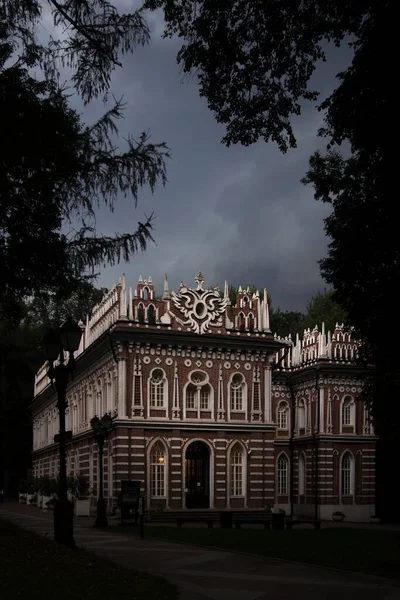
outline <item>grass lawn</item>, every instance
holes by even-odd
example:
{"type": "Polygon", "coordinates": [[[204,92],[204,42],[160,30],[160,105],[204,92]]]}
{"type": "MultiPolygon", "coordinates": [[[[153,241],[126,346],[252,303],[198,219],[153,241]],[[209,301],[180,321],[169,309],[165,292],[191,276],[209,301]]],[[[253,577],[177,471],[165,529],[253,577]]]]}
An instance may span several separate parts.
{"type": "MultiPolygon", "coordinates": [[[[185,526],[181,528],[166,526],[150,526],[145,526],[145,536],[162,538],[172,541],[187,542],[273,557],[347,570],[388,577],[400,580],[400,531],[376,531],[364,529],[340,528],[329,528],[318,531],[307,529],[276,531],[267,531],[255,529],[213,529],[185,526]]],[[[137,535],[139,529],[129,526],[124,527],[114,526],[107,529],[121,533],[137,535]]]]}
{"type": "Polygon", "coordinates": [[[7,600],[21,598],[47,600],[69,600],[73,599],[96,600],[126,599],[133,600],[175,600],[177,596],[176,588],[164,579],[120,567],[108,561],[81,550],[69,550],[39,536],[18,527],[0,518],[0,598],[7,600]]]}

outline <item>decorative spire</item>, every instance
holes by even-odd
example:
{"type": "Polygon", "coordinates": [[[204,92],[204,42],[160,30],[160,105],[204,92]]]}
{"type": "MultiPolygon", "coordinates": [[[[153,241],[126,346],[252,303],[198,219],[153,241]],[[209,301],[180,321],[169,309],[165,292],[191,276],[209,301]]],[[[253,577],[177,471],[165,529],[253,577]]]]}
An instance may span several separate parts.
{"type": "Polygon", "coordinates": [[[205,280],[201,272],[199,272],[195,278],[195,282],[197,283],[197,291],[204,291],[203,288],[203,284],[205,280]]]}
{"type": "Polygon", "coordinates": [[[164,283],[164,290],[162,298],[164,300],[169,300],[170,298],[170,296],[168,284],[168,279],[167,274],[165,274],[164,283]]]}
{"type": "Polygon", "coordinates": [[[135,287],[134,294],[134,298],[137,298],[138,296],[137,290],[135,287]]]}
{"type": "Polygon", "coordinates": [[[128,315],[131,320],[135,319],[134,318],[133,307],[133,299],[132,288],[130,285],[129,290],[129,313],[128,315]]]}
{"type": "Polygon", "coordinates": [[[240,285],[239,284],[238,293],[242,293],[242,286],[240,285]]]}
{"type": "Polygon", "coordinates": [[[322,358],[326,358],[326,341],[325,328],[325,324],[323,321],[322,325],[322,329],[320,334],[319,335],[319,357],[322,358]]]}
{"type": "Polygon", "coordinates": [[[119,318],[122,319],[127,319],[127,306],[126,287],[125,274],[123,274],[121,279],[122,287],[120,295],[120,303],[119,318]]]}
{"type": "Polygon", "coordinates": [[[224,289],[224,299],[227,300],[227,304],[230,305],[229,293],[229,289],[228,282],[229,281],[225,280],[224,289]]]}
{"type": "Polygon", "coordinates": [[[139,278],[138,282],[139,280],[139,284],[140,283],[144,282],[143,281],[142,275],[140,275],[139,278]]]}
{"type": "Polygon", "coordinates": [[[148,282],[149,283],[151,284],[152,282],[152,277],[150,276],[149,275],[148,282]]]}
{"type": "Polygon", "coordinates": [[[262,307],[263,315],[262,314],[263,329],[265,331],[270,331],[269,309],[268,304],[268,297],[266,288],[264,288],[264,292],[263,309],[262,307]]]}

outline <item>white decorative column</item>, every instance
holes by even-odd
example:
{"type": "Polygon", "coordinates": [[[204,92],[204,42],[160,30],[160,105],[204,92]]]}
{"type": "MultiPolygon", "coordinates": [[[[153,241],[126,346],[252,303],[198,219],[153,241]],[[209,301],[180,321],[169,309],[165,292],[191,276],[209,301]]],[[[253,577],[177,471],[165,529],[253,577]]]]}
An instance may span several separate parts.
{"type": "MultiPolygon", "coordinates": [[[[224,420],[225,418],[224,402],[223,389],[223,377],[222,366],[220,364],[219,370],[218,387],[218,391],[217,414],[217,419],[220,420],[224,420]]],[[[230,415],[230,408],[228,405],[228,415],[230,415]]],[[[229,399],[228,397],[228,401],[229,403],[229,399]]]]}
{"type": "Polygon", "coordinates": [[[175,419],[180,419],[180,415],[179,394],[179,387],[178,370],[177,363],[175,360],[174,366],[174,370],[173,393],[173,399],[172,418],[175,419]]]}
{"type": "Polygon", "coordinates": [[[264,403],[265,409],[264,407],[265,421],[270,423],[272,419],[271,398],[272,391],[271,378],[271,369],[270,365],[267,365],[264,370],[264,380],[265,394],[264,403]]]}
{"type": "Polygon", "coordinates": [[[325,429],[324,423],[325,413],[325,390],[322,386],[319,390],[319,433],[324,433],[325,429]]]}
{"type": "Polygon", "coordinates": [[[328,393],[328,402],[327,421],[327,433],[332,433],[333,428],[332,421],[332,405],[331,392],[329,388],[328,393]]]}
{"type": "Polygon", "coordinates": [[[127,418],[126,385],[126,357],[119,357],[118,362],[118,418],[127,418]]]}

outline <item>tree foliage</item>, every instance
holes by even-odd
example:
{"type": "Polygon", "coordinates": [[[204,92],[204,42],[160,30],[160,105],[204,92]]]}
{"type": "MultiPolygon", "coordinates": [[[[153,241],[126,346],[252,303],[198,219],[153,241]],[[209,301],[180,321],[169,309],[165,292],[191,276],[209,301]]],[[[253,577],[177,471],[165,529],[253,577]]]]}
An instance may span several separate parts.
{"type": "Polygon", "coordinates": [[[146,0],[144,6],[152,10],[162,7],[166,23],[164,35],[169,38],[177,34],[184,42],[177,55],[178,63],[182,63],[184,72],[195,71],[199,82],[200,95],[205,97],[218,122],[226,124],[226,134],[222,141],[228,146],[233,143],[252,144],[260,138],[276,142],[282,151],[297,146],[290,119],[294,115],[300,115],[303,101],[317,101],[318,91],[310,88],[309,82],[318,61],[326,59],[323,43],[327,39],[338,45],[348,36],[357,39],[369,15],[373,15],[386,3],[375,0],[360,2],[277,0],[146,0]]]}
{"type": "MultiPolygon", "coordinates": [[[[96,210],[103,202],[112,212],[119,196],[131,196],[136,206],[140,188],[147,185],[153,192],[158,182],[166,184],[166,160],[170,154],[165,144],[152,143],[145,131],[136,139],[128,135],[125,150],[117,146],[117,123],[123,116],[124,103],[120,99],[95,123],[88,125],[83,123],[78,113],[69,107],[67,93],[59,87],[56,72],[49,67],[50,57],[59,54],[76,66],[74,83],[88,101],[92,97],[87,90],[93,95],[107,88],[112,60],[118,47],[117,38],[124,39],[124,26],[121,30],[114,8],[106,11],[106,2],[67,2],[57,8],[53,2],[55,20],[69,19],[60,16],[68,9],[79,25],[69,24],[69,46],[57,40],[44,48],[37,43],[36,36],[44,8],[39,2],[3,2],[0,7],[0,112],[4,115],[0,156],[0,255],[2,286],[0,306],[10,318],[19,305],[20,300],[31,295],[55,295],[57,300],[68,296],[85,281],[92,278],[100,266],[128,260],[131,255],[145,249],[152,237],[153,215],[145,218],[135,230],[105,237],[96,231],[96,210]],[[30,68],[40,66],[45,69],[46,79],[30,75],[30,68]],[[97,51],[90,73],[84,67],[97,51]],[[92,24],[101,43],[93,41],[92,24]],[[98,23],[89,9],[100,14],[98,23]],[[82,34],[84,13],[88,20],[82,34]]],[[[131,47],[127,41],[123,47],[126,51],[131,47]]]]}
{"type": "MultiPolygon", "coordinates": [[[[398,2],[394,0],[367,0],[363,2],[308,0],[228,0],[221,2],[206,0],[146,0],[146,7],[163,9],[166,21],[165,36],[178,35],[184,40],[177,57],[186,72],[196,71],[200,87],[200,95],[205,96],[218,122],[226,124],[225,144],[240,143],[247,145],[262,139],[276,142],[283,152],[296,145],[290,117],[300,114],[303,102],[317,99],[317,90],[310,89],[309,82],[317,62],[326,59],[322,46],[329,40],[336,44],[349,43],[354,55],[348,68],[337,75],[338,87],[317,107],[325,112],[325,124],[318,134],[327,140],[327,153],[317,151],[311,158],[308,172],[303,181],[314,186],[316,199],[331,204],[332,212],[325,222],[325,230],[330,240],[327,257],[320,262],[324,279],[335,289],[335,299],[345,311],[362,343],[361,359],[364,365],[373,364],[375,368],[364,397],[372,406],[377,434],[381,436],[380,444],[396,439],[400,410],[393,398],[399,395],[400,367],[394,341],[389,332],[389,315],[396,314],[396,293],[400,279],[400,245],[397,230],[397,208],[391,190],[396,188],[392,141],[397,103],[396,79],[388,66],[397,52],[397,22],[398,2]],[[350,151],[339,153],[339,146],[345,142],[350,151]]],[[[393,479],[390,472],[380,478],[379,490],[386,488],[393,479]]],[[[392,491],[386,493],[385,503],[390,499],[392,515],[398,513],[393,500],[397,495],[392,491]]],[[[400,453],[399,447],[389,450],[382,464],[392,462],[391,452],[400,453]]]]}

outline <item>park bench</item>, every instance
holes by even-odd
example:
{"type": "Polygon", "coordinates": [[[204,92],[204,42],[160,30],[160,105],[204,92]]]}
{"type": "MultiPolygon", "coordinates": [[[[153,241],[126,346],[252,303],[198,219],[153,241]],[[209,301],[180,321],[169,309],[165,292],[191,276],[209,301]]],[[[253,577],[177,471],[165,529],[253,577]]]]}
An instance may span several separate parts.
{"type": "Polygon", "coordinates": [[[319,530],[321,527],[321,521],[318,519],[310,518],[306,518],[292,519],[290,518],[286,520],[287,529],[292,529],[294,525],[303,524],[309,524],[313,525],[315,530],[319,530]]]}
{"type": "Polygon", "coordinates": [[[179,518],[176,520],[177,526],[177,527],[181,527],[185,523],[203,523],[207,524],[208,528],[212,528],[213,527],[213,523],[212,519],[204,517],[205,518],[199,517],[187,517],[183,518],[179,518]]]}
{"type": "Polygon", "coordinates": [[[237,529],[241,528],[241,525],[248,524],[260,524],[264,525],[264,529],[268,529],[268,531],[271,527],[272,519],[267,519],[263,518],[265,519],[244,519],[236,520],[234,521],[234,525],[237,529]]]}

